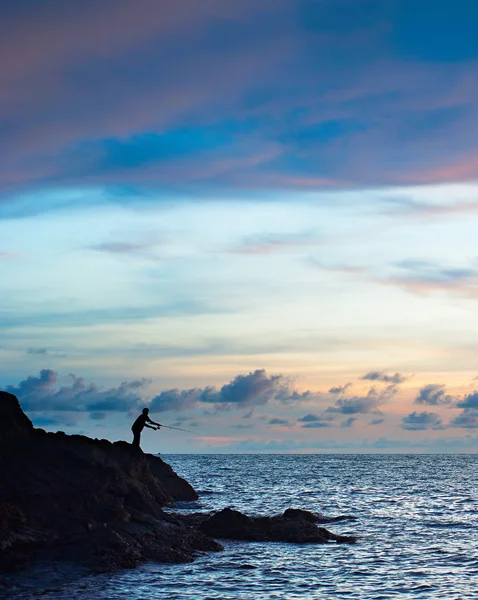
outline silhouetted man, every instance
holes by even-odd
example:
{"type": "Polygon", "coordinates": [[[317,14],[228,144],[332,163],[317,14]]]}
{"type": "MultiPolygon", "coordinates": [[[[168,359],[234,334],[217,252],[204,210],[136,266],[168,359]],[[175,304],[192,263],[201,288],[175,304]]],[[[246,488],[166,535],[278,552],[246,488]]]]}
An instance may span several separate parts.
{"type": "Polygon", "coordinates": [[[141,415],[137,418],[132,426],[132,431],[134,435],[133,443],[133,447],[140,449],[140,441],[141,433],[145,426],[155,430],[160,428],[160,424],[153,421],[149,418],[149,408],[144,408],[141,415]],[[155,427],[147,424],[149,423],[155,426],[155,427]]]}

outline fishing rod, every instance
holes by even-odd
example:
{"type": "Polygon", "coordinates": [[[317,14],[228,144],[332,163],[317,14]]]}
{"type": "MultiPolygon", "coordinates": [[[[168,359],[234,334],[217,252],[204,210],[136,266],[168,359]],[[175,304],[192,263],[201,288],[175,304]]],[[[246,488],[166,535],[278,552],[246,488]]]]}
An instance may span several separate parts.
{"type": "MultiPolygon", "coordinates": [[[[171,426],[168,426],[160,424],[160,427],[162,427],[170,429],[177,430],[190,433],[195,435],[199,435],[197,433],[189,430],[171,426]]],[[[159,429],[158,427],[157,429],[159,429]]]]}

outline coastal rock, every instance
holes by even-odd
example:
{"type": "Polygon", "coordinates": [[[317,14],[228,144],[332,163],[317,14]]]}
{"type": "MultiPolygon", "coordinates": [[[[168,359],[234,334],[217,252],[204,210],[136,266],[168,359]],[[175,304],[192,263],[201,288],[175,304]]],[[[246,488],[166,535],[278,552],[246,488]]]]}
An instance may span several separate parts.
{"type": "MultiPolygon", "coordinates": [[[[176,500],[194,500],[198,497],[191,485],[181,478],[160,458],[137,451],[127,442],[112,443],[106,440],[94,440],[85,436],[50,433],[35,428],[21,409],[15,396],[0,391],[0,568],[22,566],[41,554],[52,553],[61,556],[78,555],[78,548],[90,548],[84,559],[95,550],[113,558],[98,562],[131,565],[135,556],[142,557],[139,547],[147,553],[144,531],[135,529],[135,523],[149,520],[150,537],[153,547],[157,538],[164,538],[163,508],[176,500]]],[[[191,533],[184,527],[177,526],[174,534],[170,534],[169,556],[177,560],[192,560],[195,550],[211,545],[200,532],[191,533]]],[[[164,550],[162,558],[167,559],[168,550],[164,550]]]]}
{"type": "Polygon", "coordinates": [[[33,430],[33,424],[28,418],[22,410],[18,401],[15,396],[6,392],[0,392],[0,446],[5,445],[13,446],[26,441],[33,430]]]}
{"type": "Polygon", "coordinates": [[[342,515],[335,517],[328,517],[318,513],[314,513],[301,509],[290,508],[285,510],[282,517],[290,519],[293,518],[301,518],[307,521],[314,523],[318,523],[322,524],[327,523],[332,523],[346,521],[352,521],[358,519],[354,516],[350,515],[342,515]]]}
{"type": "Polygon", "coordinates": [[[171,467],[159,458],[136,449],[126,442],[93,439],[80,435],[67,435],[63,432],[51,433],[35,428],[22,410],[15,396],[0,391],[0,571],[22,568],[39,561],[49,564],[65,561],[84,566],[95,572],[135,566],[139,561],[190,562],[200,553],[222,550],[222,546],[213,538],[256,541],[278,541],[298,543],[353,542],[353,537],[336,535],[316,524],[334,520],[298,509],[288,509],[282,515],[271,517],[250,517],[228,508],[214,514],[176,514],[163,509],[178,500],[196,500],[198,495],[191,485],[175,473],[171,467]]]}
{"type": "Polygon", "coordinates": [[[269,541],[295,543],[325,543],[332,541],[339,543],[354,543],[357,538],[350,536],[343,536],[334,534],[323,527],[317,527],[316,522],[320,519],[316,515],[307,511],[296,509],[288,509],[281,515],[270,517],[250,517],[227,507],[206,520],[200,524],[200,530],[206,534],[215,538],[264,542],[269,541]]]}

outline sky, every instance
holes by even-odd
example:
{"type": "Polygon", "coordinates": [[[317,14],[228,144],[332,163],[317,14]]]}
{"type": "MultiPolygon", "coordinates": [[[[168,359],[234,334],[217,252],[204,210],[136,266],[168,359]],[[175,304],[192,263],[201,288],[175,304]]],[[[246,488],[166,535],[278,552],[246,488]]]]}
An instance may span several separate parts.
{"type": "Polygon", "coordinates": [[[36,427],[111,439],[131,439],[130,425],[145,405],[155,421],[194,432],[145,430],[141,447],[150,452],[350,452],[476,452],[478,448],[478,136],[478,39],[475,33],[478,5],[467,0],[194,0],[21,0],[0,4],[0,389],[15,393],[36,427]]]}

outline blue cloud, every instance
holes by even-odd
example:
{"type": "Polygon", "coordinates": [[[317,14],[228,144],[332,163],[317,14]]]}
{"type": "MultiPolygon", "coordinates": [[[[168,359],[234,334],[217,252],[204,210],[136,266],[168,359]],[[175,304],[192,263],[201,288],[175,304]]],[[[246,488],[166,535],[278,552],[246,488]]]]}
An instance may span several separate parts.
{"type": "Polygon", "coordinates": [[[450,426],[453,427],[469,429],[478,429],[478,409],[474,408],[465,408],[461,413],[450,422],[450,426]]]}
{"type": "Polygon", "coordinates": [[[443,428],[442,422],[440,418],[436,413],[423,411],[425,412],[413,412],[402,419],[401,426],[403,429],[410,430],[441,429],[443,428]]]}
{"type": "Polygon", "coordinates": [[[270,425],[280,425],[287,426],[290,424],[288,420],[283,419],[279,418],[273,418],[268,421],[269,426],[270,425]]]}
{"type": "Polygon", "coordinates": [[[402,383],[406,381],[406,377],[399,373],[396,373],[392,375],[387,375],[386,373],[378,371],[371,371],[366,374],[361,378],[362,380],[377,381],[389,383],[398,384],[402,383]]]}
{"type": "Polygon", "coordinates": [[[63,412],[88,412],[92,413],[123,412],[138,408],[143,401],[142,394],[150,381],[145,379],[122,382],[117,388],[105,388],[95,383],[87,383],[84,378],[69,374],[69,384],[61,384],[58,373],[50,369],[42,369],[38,376],[31,376],[15,385],[7,385],[4,390],[17,396],[24,410],[31,412],[42,412],[49,411],[48,419],[52,413],[63,412]]]}
{"type": "MultiPolygon", "coordinates": [[[[163,391],[152,399],[150,406],[151,410],[159,412],[185,410],[203,404],[213,405],[216,409],[227,409],[233,407],[240,409],[262,406],[274,401],[284,404],[297,403],[308,399],[310,392],[300,393],[291,388],[289,380],[282,375],[268,375],[264,369],[258,369],[245,375],[241,374],[220,388],[209,386],[202,388],[194,388],[187,390],[172,389],[163,391]]],[[[250,418],[252,413],[249,414],[243,418],[250,418]]]]}
{"type": "Polygon", "coordinates": [[[80,327],[102,323],[127,322],[141,321],[155,317],[201,315],[214,313],[229,312],[229,310],[218,305],[208,304],[201,299],[189,298],[178,298],[154,305],[137,307],[133,306],[126,306],[117,308],[87,309],[72,311],[25,313],[21,311],[0,313],[0,329],[7,330],[25,326],[36,327],[80,327]]]}
{"type": "Polygon", "coordinates": [[[478,409],[478,392],[474,391],[473,393],[467,395],[461,400],[457,402],[456,401],[456,406],[460,408],[469,409],[478,409]]]}
{"type": "Polygon", "coordinates": [[[341,398],[336,401],[335,405],[331,406],[326,409],[326,413],[355,414],[359,414],[376,413],[380,412],[378,406],[385,400],[378,395],[370,394],[365,397],[341,398]]]}
{"type": "Polygon", "coordinates": [[[432,406],[449,405],[453,403],[454,399],[453,397],[445,392],[445,385],[437,384],[428,384],[420,389],[418,394],[414,401],[415,404],[423,404],[432,406]]]}
{"type": "Polygon", "coordinates": [[[316,428],[321,428],[330,427],[332,419],[330,417],[321,415],[321,416],[314,414],[310,413],[296,420],[298,423],[302,423],[301,428],[307,429],[316,428]]]}
{"type": "Polygon", "coordinates": [[[302,422],[304,423],[320,421],[323,418],[319,416],[314,414],[309,413],[303,417],[298,419],[298,422],[302,422]]]}
{"type": "Polygon", "coordinates": [[[349,382],[348,383],[341,386],[335,386],[329,389],[327,393],[335,395],[340,395],[346,392],[346,391],[352,384],[353,383],[349,382]]]}

